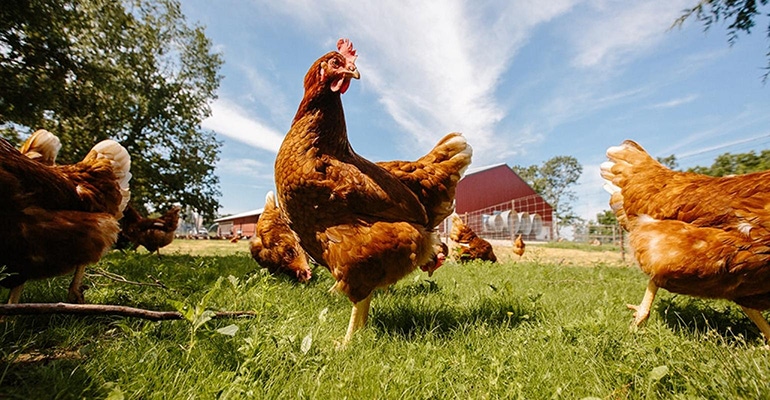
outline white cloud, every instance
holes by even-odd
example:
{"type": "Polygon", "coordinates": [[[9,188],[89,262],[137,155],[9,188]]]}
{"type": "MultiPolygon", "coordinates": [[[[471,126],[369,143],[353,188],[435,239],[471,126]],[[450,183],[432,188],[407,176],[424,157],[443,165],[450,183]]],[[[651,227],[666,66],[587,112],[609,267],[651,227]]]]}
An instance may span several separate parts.
{"type": "Polygon", "coordinates": [[[649,107],[653,109],[668,108],[672,108],[695,101],[699,95],[691,94],[686,96],[659,103],[654,104],[649,107]]]}
{"type": "Polygon", "coordinates": [[[592,5],[596,12],[590,12],[584,20],[576,22],[576,26],[570,27],[571,31],[580,32],[574,38],[577,53],[573,59],[573,64],[579,67],[595,67],[608,69],[648,53],[665,38],[673,22],[692,1],[688,0],[657,0],[641,2],[611,1],[595,1],[592,5]]]}
{"type": "Polygon", "coordinates": [[[359,51],[358,65],[362,75],[362,85],[375,91],[387,113],[423,146],[432,146],[438,138],[451,131],[462,131],[473,145],[479,162],[484,155],[507,153],[509,143],[496,139],[495,127],[507,113],[494,96],[499,82],[517,51],[528,41],[534,27],[569,11],[577,0],[564,0],[545,2],[501,2],[481,3],[457,0],[437,2],[381,1],[363,1],[353,4],[340,0],[320,6],[297,0],[286,2],[274,2],[270,5],[310,26],[305,28],[316,32],[323,28],[334,27],[349,36],[359,51]]]}
{"type": "Polygon", "coordinates": [[[208,129],[253,147],[276,153],[281,145],[284,135],[270,127],[248,116],[245,111],[236,105],[226,100],[220,99],[212,103],[212,116],[202,122],[202,127],[208,129]]]}

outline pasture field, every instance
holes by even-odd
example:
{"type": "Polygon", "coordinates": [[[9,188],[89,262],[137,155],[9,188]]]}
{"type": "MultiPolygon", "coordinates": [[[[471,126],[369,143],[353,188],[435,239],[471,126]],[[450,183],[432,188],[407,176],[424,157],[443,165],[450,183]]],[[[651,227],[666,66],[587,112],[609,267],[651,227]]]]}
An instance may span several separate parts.
{"type": "MultiPolygon", "coordinates": [[[[647,279],[632,263],[622,263],[618,251],[528,245],[524,258],[509,256],[504,245],[495,249],[502,263],[447,263],[430,278],[419,270],[373,298],[369,323],[344,351],[336,349],[346,330],[351,304],[345,297],[327,293],[334,281],[326,270],[316,266],[313,279],[305,286],[265,272],[250,257],[246,240],[233,244],[225,241],[177,240],[158,256],[144,251],[122,253],[114,250],[87,271],[85,299],[92,304],[115,304],[155,310],[182,310],[190,320],[156,322],[113,316],[14,316],[0,321],[0,398],[23,399],[444,399],[753,399],[770,398],[770,353],[758,331],[738,307],[726,301],[700,300],[660,291],[647,326],[630,331],[631,312],[624,305],[641,301],[647,279]],[[207,320],[207,310],[252,310],[255,317],[207,320]],[[104,271],[124,277],[137,285],[106,278],[104,271]]],[[[65,299],[70,276],[27,283],[21,302],[57,302],[65,299]]]]}

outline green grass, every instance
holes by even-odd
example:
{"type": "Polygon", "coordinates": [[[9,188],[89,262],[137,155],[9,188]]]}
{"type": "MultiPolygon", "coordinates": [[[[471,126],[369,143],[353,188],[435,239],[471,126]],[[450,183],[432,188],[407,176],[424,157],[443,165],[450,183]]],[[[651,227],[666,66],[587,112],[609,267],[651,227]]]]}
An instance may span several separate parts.
{"type": "MultiPolygon", "coordinates": [[[[255,310],[256,318],[210,320],[193,332],[188,321],[151,322],[121,317],[19,316],[0,322],[0,398],[29,398],[222,399],[261,398],[374,399],[475,398],[569,399],[770,398],[770,355],[755,327],[736,306],[726,302],[698,300],[661,291],[648,324],[636,333],[628,330],[631,314],[624,304],[641,300],[647,278],[637,269],[607,265],[569,266],[537,262],[446,264],[429,279],[425,273],[413,273],[386,292],[375,293],[368,327],[358,333],[345,351],[335,350],[346,329],[351,307],[347,298],[326,292],[333,282],[327,271],[316,267],[314,279],[306,286],[264,273],[239,246],[234,254],[194,256],[168,251],[160,258],[152,254],[111,252],[97,266],[135,281],[162,281],[168,288],[133,286],[90,275],[85,295],[88,302],[173,310],[168,300],[220,310],[255,310]],[[233,325],[239,328],[232,337],[216,331],[233,325]]],[[[65,298],[69,277],[28,283],[22,302],[56,302],[65,298]]]]}

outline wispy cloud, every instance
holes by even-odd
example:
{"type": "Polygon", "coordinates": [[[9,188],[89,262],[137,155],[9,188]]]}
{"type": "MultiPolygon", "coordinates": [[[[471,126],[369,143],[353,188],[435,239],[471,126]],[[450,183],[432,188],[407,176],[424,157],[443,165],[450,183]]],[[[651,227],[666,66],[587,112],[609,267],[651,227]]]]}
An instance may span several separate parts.
{"type": "Polygon", "coordinates": [[[692,2],[688,0],[657,0],[641,2],[619,2],[595,1],[590,3],[594,10],[582,21],[578,20],[571,29],[584,34],[575,35],[576,53],[573,59],[573,64],[580,67],[594,67],[608,69],[629,61],[641,55],[649,53],[657,44],[663,41],[673,21],[680,15],[682,10],[692,2]]]}
{"type": "Polygon", "coordinates": [[[212,130],[218,133],[253,147],[266,150],[276,154],[283,139],[284,134],[251,117],[243,110],[238,106],[226,100],[220,99],[212,103],[212,116],[202,122],[203,128],[212,130]]]}
{"type": "Polygon", "coordinates": [[[462,131],[473,144],[477,154],[498,153],[501,142],[495,139],[495,127],[507,112],[494,96],[499,82],[517,52],[528,40],[534,27],[569,11],[577,1],[561,0],[544,3],[522,2],[487,4],[457,0],[444,2],[362,1],[351,7],[349,2],[339,1],[328,3],[323,8],[297,0],[285,2],[275,2],[271,5],[309,25],[306,29],[315,31],[332,26],[350,36],[359,51],[358,65],[365,80],[362,84],[376,93],[382,106],[401,128],[424,146],[433,145],[436,139],[451,131],[462,131]]]}
{"type": "Polygon", "coordinates": [[[657,103],[648,107],[654,109],[659,109],[672,108],[695,101],[699,96],[691,93],[690,95],[678,98],[673,99],[668,101],[657,103]]]}

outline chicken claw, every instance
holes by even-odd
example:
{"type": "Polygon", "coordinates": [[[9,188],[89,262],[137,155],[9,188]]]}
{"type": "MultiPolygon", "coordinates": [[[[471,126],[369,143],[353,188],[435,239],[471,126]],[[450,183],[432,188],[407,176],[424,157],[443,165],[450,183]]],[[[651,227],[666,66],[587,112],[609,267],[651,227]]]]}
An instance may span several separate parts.
{"type": "Polygon", "coordinates": [[[634,320],[631,325],[632,330],[638,327],[646,321],[649,316],[652,304],[654,300],[658,287],[652,280],[650,280],[646,289],[644,297],[639,305],[627,304],[628,309],[634,310],[634,320]]]}

